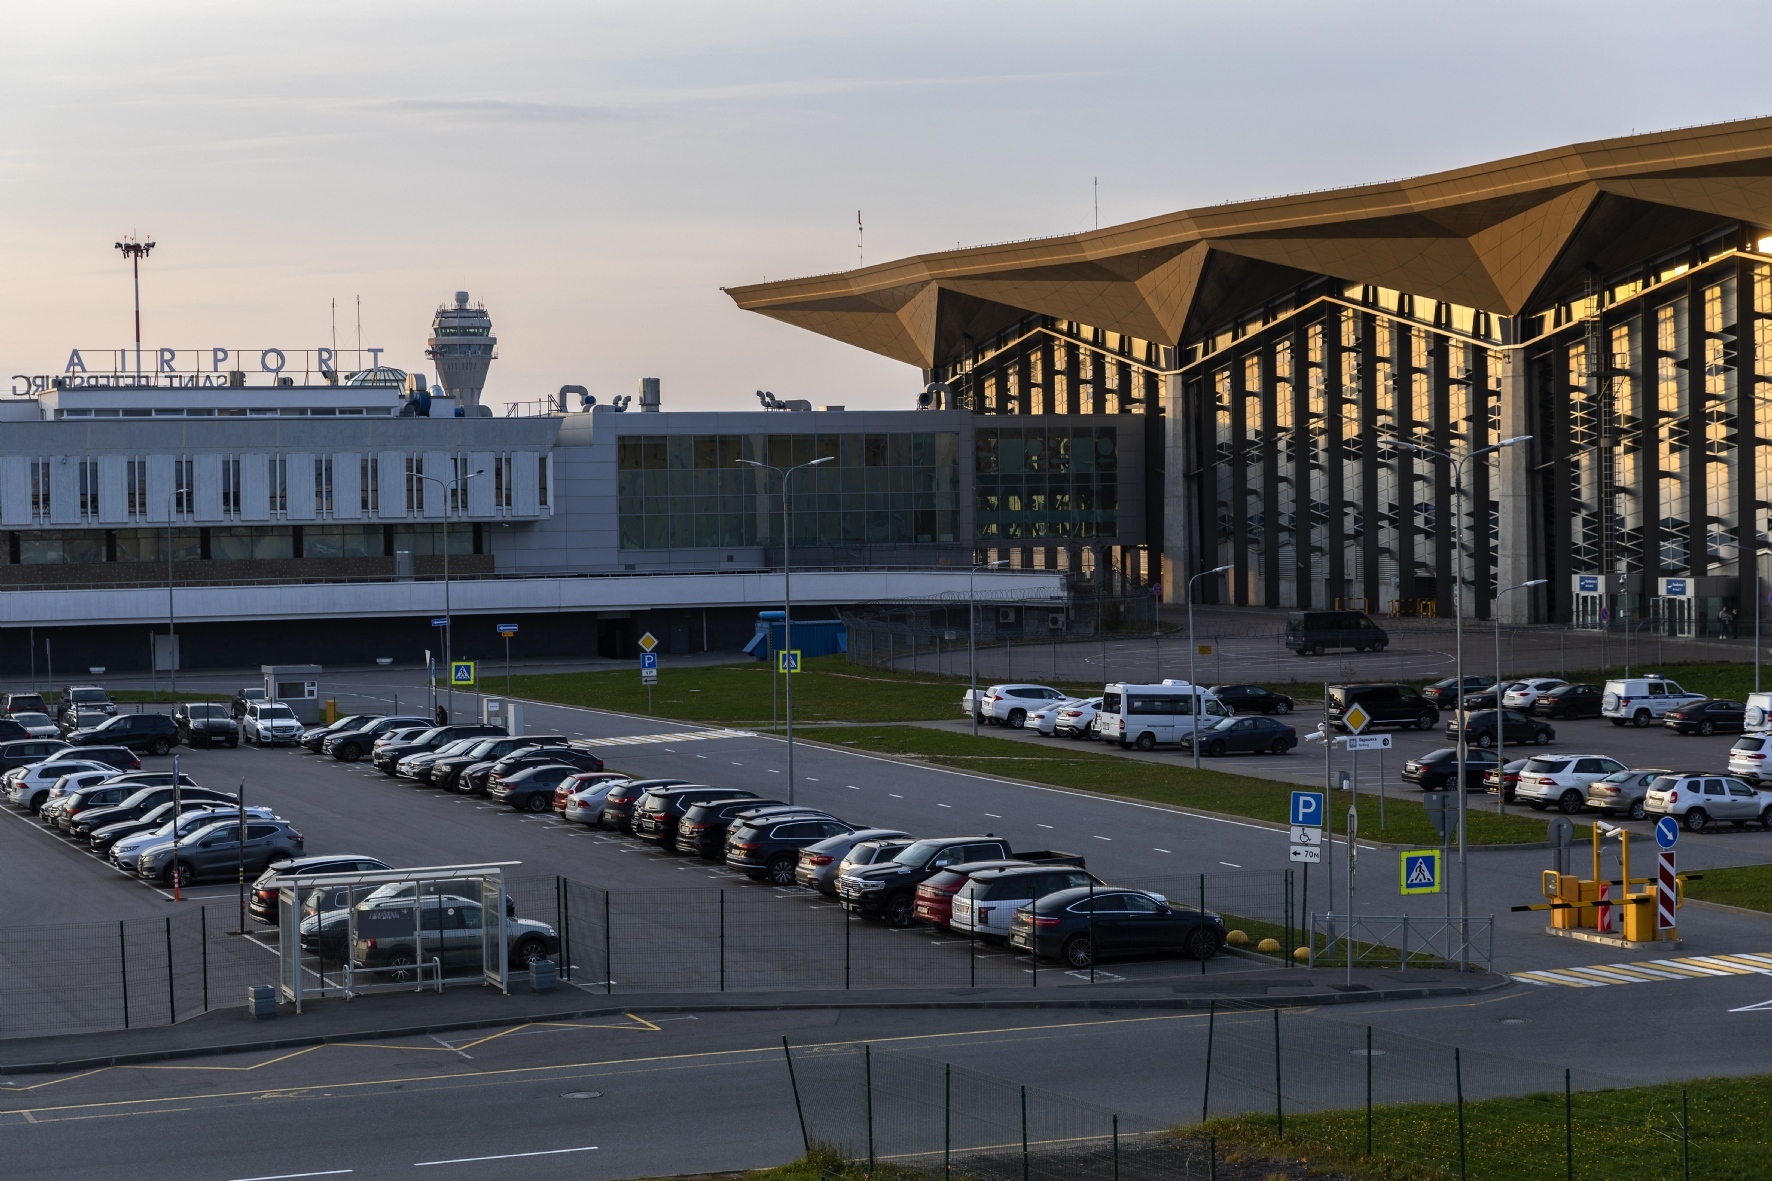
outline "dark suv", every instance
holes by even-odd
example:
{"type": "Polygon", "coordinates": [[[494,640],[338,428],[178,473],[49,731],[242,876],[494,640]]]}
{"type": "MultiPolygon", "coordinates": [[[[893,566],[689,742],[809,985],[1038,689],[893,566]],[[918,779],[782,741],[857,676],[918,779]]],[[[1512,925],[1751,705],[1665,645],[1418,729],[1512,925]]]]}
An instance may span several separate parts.
{"type": "MultiPolygon", "coordinates": [[[[372,872],[393,869],[384,862],[367,856],[347,854],[309,856],[271,862],[254,882],[249,894],[248,913],[255,921],[273,926],[279,925],[278,901],[279,889],[266,885],[276,877],[295,874],[340,874],[372,872]]],[[[349,905],[348,886],[345,899],[332,898],[327,900],[335,905],[349,905]]]]}
{"type": "Polygon", "coordinates": [[[73,731],[67,737],[70,744],[76,747],[93,746],[118,746],[158,756],[167,754],[182,739],[171,715],[155,713],[117,714],[97,726],[73,731]]]}
{"type": "MultiPolygon", "coordinates": [[[[115,805],[87,808],[79,812],[68,827],[70,834],[79,839],[85,839],[93,832],[107,825],[137,820],[150,811],[174,799],[175,791],[171,784],[140,787],[115,805]]],[[[200,787],[189,782],[187,777],[181,775],[181,783],[176,793],[181,800],[199,800],[211,803],[238,804],[237,796],[228,792],[200,787]]]]}
{"type": "Polygon", "coordinates": [[[833,817],[811,810],[783,815],[766,815],[736,822],[729,833],[726,844],[727,864],[755,879],[766,880],[777,886],[794,886],[799,851],[822,840],[854,831],[854,827],[833,817]]]}
{"type": "Polygon", "coordinates": [[[617,783],[607,794],[598,827],[630,832],[634,809],[640,797],[651,788],[685,785],[687,781],[671,778],[634,779],[626,783],[617,783]]]}
{"type": "Polygon", "coordinates": [[[1388,642],[1388,634],[1361,611],[1307,610],[1289,612],[1285,637],[1285,646],[1302,656],[1322,656],[1326,650],[1350,648],[1356,652],[1374,651],[1382,653],[1388,642]]]}
{"type": "Polygon", "coordinates": [[[172,717],[181,741],[192,748],[211,747],[220,742],[229,747],[237,747],[239,743],[239,727],[224,704],[204,702],[189,702],[176,705],[172,717]]]}
{"type": "Polygon", "coordinates": [[[733,820],[744,813],[772,806],[786,806],[779,801],[723,794],[718,797],[690,803],[678,820],[675,837],[675,849],[681,853],[692,853],[711,861],[719,861],[724,853],[726,838],[733,820]]]}
{"type": "Polygon", "coordinates": [[[1328,710],[1332,723],[1346,729],[1346,713],[1357,703],[1368,716],[1371,725],[1394,726],[1431,731],[1439,722],[1439,711],[1431,702],[1410,686],[1394,683],[1330,685],[1328,710]]]}
{"type": "Polygon", "coordinates": [[[676,851],[677,826],[692,803],[748,797],[755,799],[754,793],[716,787],[695,785],[654,788],[646,792],[637,803],[630,826],[635,836],[665,851],[676,851]]]}
{"type": "Polygon", "coordinates": [[[567,744],[530,745],[520,747],[494,762],[483,773],[476,765],[461,773],[457,790],[476,795],[482,790],[489,792],[497,779],[510,777],[523,769],[539,766],[563,764],[580,771],[600,771],[604,768],[601,758],[580,747],[567,744]]]}
{"type": "Polygon", "coordinates": [[[508,732],[501,726],[471,723],[431,727],[408,741],[379,746],[374,749],[372,760],[375,767],[391,777],[397,775],[398,762],[407,756],[433,750],[456,740],[469,737],[499,735],[508,732]]]}
{"type": "Polygon", "coordinates": [[[482,764],[488,768],[497,761],[528,746],[565,744],[566,738],[557,735],[525,736],[487,736],[461,754],[439,758],[419,772],[418,778],[434,787],[450,790],[462,790],[461,777],[470,769],[482,764]]]}
{"type": "Polygon", "coordinates": [[[542,813],[551,812],[555,788],[567,778],[578,773],[578,768],[562,763],[550,763],[522,768],[507,776],[495,775],[489,778],[487,796],[494,803],[506,804],[516,810],[542,813]]]}
{"type": "Polygon", "coordinates": [[[69,744],[63,740],[47,738],[29,738],[0,742],[0,772],[36,763],[69,748],[69,744]]]}
{"type": "Polygon", "coordinates": [[[376,738],[392,730],[431,725],[432,719],[420,716],[394,716],[380,718],[356,730],[340,731],[328,735],[322,740],[320,752],[345,762],[354,762],[371,753],[376,738]]]}

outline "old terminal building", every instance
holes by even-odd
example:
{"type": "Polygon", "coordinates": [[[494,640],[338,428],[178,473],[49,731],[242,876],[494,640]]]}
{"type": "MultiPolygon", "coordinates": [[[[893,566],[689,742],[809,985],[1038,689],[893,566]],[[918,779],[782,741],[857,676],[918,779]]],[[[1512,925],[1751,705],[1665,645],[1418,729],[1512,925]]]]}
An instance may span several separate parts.
{"type": "MultiPolygon", "coordinates": [[[[936,401],[1041,441],[1054,415],[1094,414],[1142,424],[1149,535],[1117,558],[1176,598],[1192,573],[1229,564],[1229,577],[1201,581],[1205,600],[1282,607],[1354,605],[1376,612],[1450,615],[1459,583],[1467,615],[1491,619],[1498,591],[1541,577],[1545,586],[1500,598],[1502,618],[1598,626],[1603,614],[1682,634],[1708,628],[1723,605],[1752,609],[1754,580],[1740,553],[1763,546],[1772,496],[1772,413],[1762,389],[1772,365],[1772,120],[1759,119],[1563,147],[1419,178],[1189,210],[1086,233],[918,256],[838,274],[730,289],[737,305],[917,366],[936,401]],[[1456,497],[1454,466],[1425,452],[1462,459],[1464,498],[1456,497]]],[[[1026,566],[1066,565],[1078,537],[1036,514],[974,539],[1026,566]]],[[[1050,443],[1022,443],[1015,474],[994,477],[1000,504],[1052,506],[1050,443]]],[[[980,497],[990,455],[980,442],[980,497]]]]}

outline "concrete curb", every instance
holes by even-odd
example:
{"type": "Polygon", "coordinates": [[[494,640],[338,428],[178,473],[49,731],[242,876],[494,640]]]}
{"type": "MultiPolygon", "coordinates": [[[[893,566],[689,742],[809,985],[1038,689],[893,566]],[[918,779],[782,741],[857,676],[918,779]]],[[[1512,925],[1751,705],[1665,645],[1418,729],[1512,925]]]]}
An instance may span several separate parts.
{"type": "Polygon", "coordinates": [[[1772,912],[1703,900],[1687,897],[1683,904],[1687,906],[1695,906],[1700,908],[1745,915],[1772,920],[1772,912]]]}

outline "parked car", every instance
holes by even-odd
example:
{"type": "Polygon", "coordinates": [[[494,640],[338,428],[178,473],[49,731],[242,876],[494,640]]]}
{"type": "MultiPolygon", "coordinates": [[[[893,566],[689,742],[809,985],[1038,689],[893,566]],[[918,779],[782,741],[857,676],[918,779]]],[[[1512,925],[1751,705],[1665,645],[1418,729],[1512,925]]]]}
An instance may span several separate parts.
{"type": "Polygon", "coordinates": [[[1672,774],[1659,777],[1651,786],[1645,798],[1646,817],[1675,816],[1689,832],[1700,832],[1713,820],[1725,820],[1740,828],[1751,820],[1757,820],[1763,829],[1772,829],[1772,791],[1754,787],[1734,777],[1709,774],[1672,774]]]}
{"type": "Polygon", "coordinates": [[[544,764],[520,769],[507,775],[493,775],[488,782],[487,798],[495,804],[505,804],[517,810],[538,813],[551,812],[554,791],[558,785],[576,772],[576,768],[566,764],[544,764]]]}
{"type": "Polygon", "coordinates": [[[0,715],[10,716],[26,712],[48,714],[50,710],[41,694],[33,692],[17,692],[0,695],[0,715]]]}
{"type": "Polygon", "coordinates": [[[1320,656],[1330,649],[1351,649],[1357,652],[1383,652],[1388,642],[1388,634],[1362,612],[1306,610],[1289,612],[1284,643],[1287,648],[1302,656],[1320,656]]]}
{"type": "Polygon", "coordinates": [[[626,782],[622,777],[604,778],[602,773],[583,773],[568,779],[562,786],[570,788],[583,783],[568,795],[562,814],[564,819],[577,823],[582,823],[594,828],[599,826],[605,800],[609,792],[616,784],[626,782]]]}
{"type": "Polygon", "coordinates": [[[306,729],[298,743],[302,748],[314,753],[319,753],[326,737],[333,734],[357,730],[379,719],[384,715],[360,713],[341,717],[332,722],[306,729]]]}
{"type": "Polygon", "coordinates": [[[1259,685],[1241,684],[1211,686],[1210,691],[1229,709],[1238,715],[1259,714],[1274,714],[1283,715],[1292,712],[1295,706],[1294,699],[1285,694],[1271,690],[1259,685]]]}
{"type": "MultiPolygon", "coordinates": [[[[1406,761],[1400,776],[1403,781],[1414,783],[1423,791],[1457,790],[1457,748],[1449,747],[1437,749],[1411,760],[1406,761]]],[[[1486,772],[1501,765],[1499,757],[1490,750],[1474,747],[1466,747],[1466,789],[1480,789],[1486,772]]]]}
{"type": "Polygon", "coordinates": [[[1077,699],[1061,704],[1054,717],[1054,736],[1068,738],[1073,740],[1096,739],[1095,721],[1102,703],[1102,698],[1077,699]]]}
{"type": "Polygon", "coordinates": [[[393,867],[375,858],[364,855],[346,853],[309,856],[271,862],[255,880],[249,893],[248,913],[257,922],[271,926],[279,926],[278,901],[279,890],[270,884],[275,878],[297,874],[360,873],[389,870],[393,867]]]}
{"type": "Polygon", "coordinates": [[[1369,726],[1393,726],[1431,731],[1439,722],[1439,711],[1428,699],[1409,686],[1396,683],[1335,684],[1329,687],[1328,713],[1332,724],[1345,729],[1345,715],[1357,703],[1371,719],[1369,726]]]}
{"type": "Polygon", "coordinates": [[[305,731],[303,725],[288,705],[278,702],[251,702],[247,706],[244,718],[240,723],[241,737],[246,743],[261,745],[297,744],[305,731]]]}
{"type": "Polygon", "coordinates": [[[1537,677],[1518,680],[1503,694],[1503,707],[1529,711],[1542,695],[1569,683],[1559,678],[1537,677]]]}
{"type": "Polygon", "coordinates": [[[267,701],[267,695],[263,686],[248,686],[237,689],[230,703],[230,711],[235,720],[243,724],[251,705],[267,701]]]}
{"type": "Polygon", "coordinates": [[[951,865],[918,884],[914,892],[914,913],[917,920],[943,929],[949,926],[954,895],[970,878],[973,873],[1025,865],[1011,858],[951,865]]]}
{"type": "Polygon", "coordinates": [[[504,735],[508,732],[501,726],[467,723],[432,727],[402,742],[375,743],[372,754],[372,764],[389,776],[397,775],[397,763],[407,756],[437,749],[460,738],[504,735]]]}
{"type": "Polygon", "coordinates": [[[1039,706],[1032,712],[1027,715],[1024,725],[1030,727],[1043,736],[1056,736],[1057,721],[1061,710],[1079,703],[1080,699],[1065,697],[1039,706]]]}
{"type": "MultiPolygon", "coordinates": [[[[351,952],[354,970],[383,983],[401,983],[418,980],[420,959],[427,963],[435,956],[446,974],[479,973],[484,963],[482,906],[475,900],[454,896],[422,899],[420,930],[414,931],[415,906],[411,897],[373,897],[356,905],[357,938],[351,952]]],[[[503,921],[507,963],[512,972],[524,971],[558,952],[559,940],[552,927],[534,920],[507,917],[503,921]]]]}
{"type": "Polygon", "coordinates": [[[1111,683],[1105,686],[1096,721],[1096,729],[1102,741],[1117,742],[1124,748],[1135,744],[1142,751],[1151,751],[1158,745],[1178,742],[1182,737],[1214,725],[1220,720],[1230,716],[1230,710],[1208,690],[1183,680],[1166,679],[1159,684],[1111,683]]]}
{"type": "Polygon", "coordinates": [[[907,836],[891,838],[868,838],[857,842],[839,862],[834,873],[832,886],[835,890],[843,875],[852,870],[892,860],[898,852],[914,843],[914,838],[907,836]]]}
{"type": "Polygon", "coordinates": [[[27,813],[39,813],[56,785],[65,776],[87,773],[98,774],[103,780],[112,777],[116,772],[110,765],[92,760],[64,756],[39,762],[7,772],[6,779],[8,799],[13,806],[27,813]]]}
{"type": "MultiPolygon", "coordinates": [[[[78,839],[84,839],[99,828],[109,824],[135,820],[161,805],[172,801],[175,795],[213,803],[239,804],[237,795],[223,791],[201,787],[193,783],[181,783],[176,790],[172,785],[141,786],[112,806],[87,808],[68,827],[68,831],[78,839]]],[[[117,786],[134,786],[128,783],[117,786]]]]}
{"type": "Polygon", "coordinates": [[[25,737],[44,739],[60,739],[60,730],[46,712],[22,711],[6,715],[5,720],[23,730],[25,737]]]}
{"type": "Polygon", "coordinates": [[[1706,736],[1720,732],[1742,732],[1745,727],[1745,703],[1726,699],[1704,699],[1669,710],[1664,716],[1663,723],[1666,728],[1681,734],[1695,734],[1706,736]]]}
{"type": "Polygon", "coordinates": [[[1628,722],[1639,727],[1647,727],[1653,721],[1664,717],[1669,710],[1704,699],[1704,695],[1685,691],[1675,682],[1655,674],[1640,677],[1606,681],[1602,697],[1602,715],[1621,727],[1628,722]]]}
{"type": "MultiPolygon", "coordinates": [[[[1424,687],[1420,694],[1438,708],[1445,710],[1455,710],[1459,704],[1458,683],[1456,676],[1440,680],[1424,687]]],[[[1464,678],[1464,698],[1466,709],[1473,708],[1470,704],[1472,696],[1485,691],[1491,691],[1496,683],[1494,677],[1470,675],[1464,678]]]]}
{"type": "MultiPolygon", "coordinates": [[[[42,818],[46,807],[84,788],[104,783],[112,777],[108,769],[73,772],[59,776],[40,791],[32,789],[35,807],[26,806],[25,810],[34,811],[42,818]]],[[[9,792],[9,799],[15,797],[9,792]]]]}
{"type": "MultiPolygon", "coordinates": [[[[1233,753],[1264,754],[1286,754],[1299,744],[1295,728],[1265,716],[1239,717],[1232,716],[1221,720],[1212,726],[1199,732],[1197,738],[1203,754],[1218,757],[1233,753]]],[[[1192,751],[1197,735],[1185,734],[1177,740],[1183,751],[1192,751]]]]}
{"type": "Polygon", "coordinates": [[[1565,684],[1552,689],[1538,697],[1533,703],[1531,712],[1539,716],[1570,719],[1597,718],[1601,716],[1603,695],[1599,688],[1590,684],[1565,684]]]}
{"type": "MultiPolygon", "coordinates": [[[[1067,697],[1058,690],[1042,684],[995,684],[982,691],[977,709],[978,721],[1018,729],[1023,727],[1030,712],[1067,697]]],[[[970,690],[963,697],[962,712],[969,717],[973,711],[972,694],[970,690]]]]}
{"type": "Polygon", "coordinates": [[[711,800],[723,800],[749,796],[755,799],[755,794],[726,788],[698,785],[678,785],[649,789],[636,803],[632,817],[631,828],[634,836],[663,850],[676,852],[677,826],[690,805],[711,800]]]}
{"type": "Polygon", "coordinates": [[[1772,758],[1772,736],[1749,734],[1738,739],[1730,750],[1727,767],[1728,772],[1753,785],[1758,786],[1772,779],[1771,769],[1766,766],[1767,759],[1772,758]]]}
{"type": "Polygon", "coordinates": [[[794,882],[799,851],[824,839],[854,831],[854,827],[827,814],[808,810],[784,815],[769,814],[736,820],[730,829],[725,847],[727,865],[757,880],[766,880],[776,886],[792,886],[794,882]]]}
{"type": "Polygon", "coordinates": [[[60,691],[57,702],[56,717],[58,722],[62,722],[66,716],[78,712],[111,714],[117,714],[117,706],[104,688],[93,686],[69,686],[60,691]]]}
{"type": "Polygon", "coordinates": [[[227,708],[221,704],[205,702],[178,703],[174,708],[172,719],[181,741],[195,749],[212,747],[219,742],[231,748],[239,746],[240,729],[227,708]]]}
{"type": "Polygon", "coordinates": [[[631,831],[630,827],[633,809],[640,796],[649,788],[657,786],[673,786],[685,784],[684,780],[667,778],[633,780],[615,785],[605,797],[604,806],[599,822],[599,827],[619,831],[631,831]]]}
{"type": "Polygon", "coordinates": [[[1484,773],[1482,781],[1484,790],[1490,792],[1500,792],[1505,803],[1514,803],[1519,775],[1530,759],[1522,758],[1491,768],[1484,773]]]}
{"type": "Polygon", "coordinates": [[[1063,890],[1093,886],[1100,890],[1106,885],[1085,869],[1076,867],[1016,866],[972,874],[953,897],[949,924],[954,931],[990,940],[1008,940],[1015,911],[1050,894],[1063,890]]]}
{"type": "Polygon", "coordinates": [[[1634,821],[1646,819],[1645,801],[1648,790],[1655,780],[1670,773],[1665,770],[1640,770],[1628,769],[1609,774],[1588,784],[1586,795],[1586,806],[1609,815],[1625,815],[1634,821]]]}
{"type": "Polygon", "coordinates": [[[139,771],[142,765],[139,755],[128,747],[116,745],[92,745],[75,748],[70,747],[69,752],[83,759],[112,766],[120,773],[131,773],[139,771]]]}
{"type": "Polygon", "coordinates": [[[1159,895],[1134,890],[1085,888],[1069,889],[1050,894],[1013,913],[1009,945],[1042,958],[1058,959],[1070,970],[1088,969],[1099,958],[1179,953],[1195,959],[1211,959],[1223,945],[1226,931],[1219,915],[1174,905],[1159,895]]]}
{"type": "Polygon", "coordinates": [[[77,731],[91,729],[102,724],[114,716],[102,709],[76,706],[60,713],[57,719],[58,727],[64,738],[77,731]]]}
{"type": "Polygon", "coordinates": [[[95,727],[71,731],[66,740],[74,747],[97,746],[117,746],[158,756],[166,755],[180,740],[180,735],[171,715],[156,713],[130,713],[114,715],[95,727]]]}
{"type": "Polygon", "coordinates": [[[1528,744],[1545,745],[1555,740],[1556,732],[1549,724],[1516,710],[1508,709],[1499,711],[1492,710],[1468,711],[1466,722],[1462,725],[1455,715],[1444,728],[1447,738],[1455,740],[1462,729],[1467,732],[1467,743],[1480,747],[1491,747],[1503,744],[1528,744]]]}
{"type": "Polygon", "coordinates": [[[851,852],[863,842],[874,842],[881,846],[893,842],[909,843],[909,834],[889,829],[865,828],[827,838],[800,851],[795,870],[795,883],[828,896],[835,897],[837,874],[851,852]]]}
{"type": "Polygon", "coordinates": [[[33,738],[0,742],[0,774],[36,763],[71,747],[66,741],[58,738],[33,738]]]}
{"type": "Polygon", "coordinates": [[[1040,850],[1018,853],[1010,849],[1008,840],[988,834],[918,840],[898,851],[890,860],[843,872],[838,879],[838,897],[845,908],[867,919],[883,919],[893,927],[907,927],[915,920],[915,888],[924,881],[947,867],[969,862],[1017,860],[1031,864],[1082,865],[1081,857],[1051,850],[1040,850]]]}
{"type": "MultiPolygon", "coordinates": [[[[0,741],[16,740],[33,737],[32,732],[20,722],[11,717],[0,717],[0,741]]],[[[55,733],[60,733],[58,727],[55,733]]]]}
{"type": "Polygon", "coordinates": [[[1516,798],[1525,801],[1532,809],[1542,811],[1554,804],[1565,814],[1576,814],[1586,806],[1588,785],[1616,772],[1627,770],[1624,764],[1608,756],[1588,754],[1574,755],[1541,755],[1530,760],[1522,772],[1516,790],[1516,798]]]}
{"type": "MultiPolygon", "coordinates": [[[[110,859],[117,868],[132,874],[137,871],[140,856],[144,850],[170,843],[175,829],[181,843],[197,832],[221,822],[238,824],[239,813],[238,808],[209,806],[184,810],[175,820],[169,819],[158,828],[137,833],[114,842],[110,850],[110,859]]],[[[249,822],[254,819],[276,819],[273,810],[262,806],[248,806],[246,812],[249,822]]]]}
{"type": "Polygon", "coordinates": [[[54,827],[62,832],[72,834],[74,823],[87,811],[103,811],[120,804],[138,790],[137,785],[117,782],[108,778],[97,783],[84,786],[65,794],[55,801],[55,808],[39,810],[39,816],[53,821],[54,827]]]}
{"type": "Polygon", "coordinates": [[[582,747],[572,745],[562,740],[532,738],[526,743],[518,746],[499,758],[473,763],[457,772],[455,788],[458,794],[480,795],[485,793],[493,776],[507,776],[527,767],[549,764],[566,764],[581,770],[602,770],[602,760],[582,747]]]}
{"type": "Polygon", "coordinates": [[[235,874],[242,865],[249,871],[260,871],[273,861],[301,857],[304,838],[287,820],[249,818],[242,844],[238,823],[221,820],[193,833],[175,847],[170,843],[151,846],[138,855],[136,869],[137,877],[183,887],[200,878],[235,874]]]}
{"type": "Polygon", "coordinates": [[[678,820],[675,847],[677,852],[696,855],[706,860],[719,861],[724,857],[726,840],[733,822],[742,815],[759,813],[763,809],[787,806],[781,801],[746,796],[725,795],[691,804],[678,820]]]}
{"type": "Polygon", "coordinates": [[[106,855],[119,842],[139,834],[150,833],[168,826],[174,817],[198,811],[214,811],[217,803],[211,798],[199,798],[181,792],[181,798],[176,801],[170,799],[151,809],[138,819],[114,822],[92,829],[87,838],[89,846],[93,851],[106,855]]]}
{"type": "Polygon", "coordinates": [[[580,794],[597,783],[623,781],[632,777],[619,772],[597,771],[579,771],[565,780],[556,787],[553,803],[553,810],[557,813],[564,814],[568,801],[573,794],[580,794]]]}
{"type": "MultiPolygon", "coordinates": [[[[445,790],[462,791],[466,785],[460,780],[463,774],[477,765],[485,764],[487,770],[500,759],[526,747],[540,745],[564,745],[567,739],[562,735],[515,736],[507,735],[482,737],[470,748],[460,754],[437,758],[428,768],[428,781],[434,786],[445,790]]],[[[480,791],[485,786],[482,777],[480,791]]]]}
{"type": "Polygon", "coordinates": [[[354,730],[342,730],[327,735],[321,742],[321,753],[344,762],[354,762],[371,753],[375,740],[391,731],[421,727],[427,728],[432,724],[430,719],[417,716],[398,715],[380,718],[354,730]]]}
{"type": "Polygon", "coordinates": [[[422,784],[429,784],[431,768],[439,758],[461,756],[484,740],[482,736],[469,736],[455,739],[429,751],[420,751],[399,759],[394,769],[399,777],[414,780],[422,784]]]}

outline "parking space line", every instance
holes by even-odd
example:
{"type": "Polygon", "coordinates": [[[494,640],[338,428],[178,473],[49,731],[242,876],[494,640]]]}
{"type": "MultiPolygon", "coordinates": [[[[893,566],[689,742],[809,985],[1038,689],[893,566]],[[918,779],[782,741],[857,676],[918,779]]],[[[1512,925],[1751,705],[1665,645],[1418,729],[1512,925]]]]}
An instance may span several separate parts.
{"type": "Polygon", "coordinates": [[[597,1145],[580,1147],[550,1150],[545,1150],[434,1161],[414,1162],[413,1167],[418,1167],[503,1160],[572,1153],[597,1150],[597,1145]]]}

